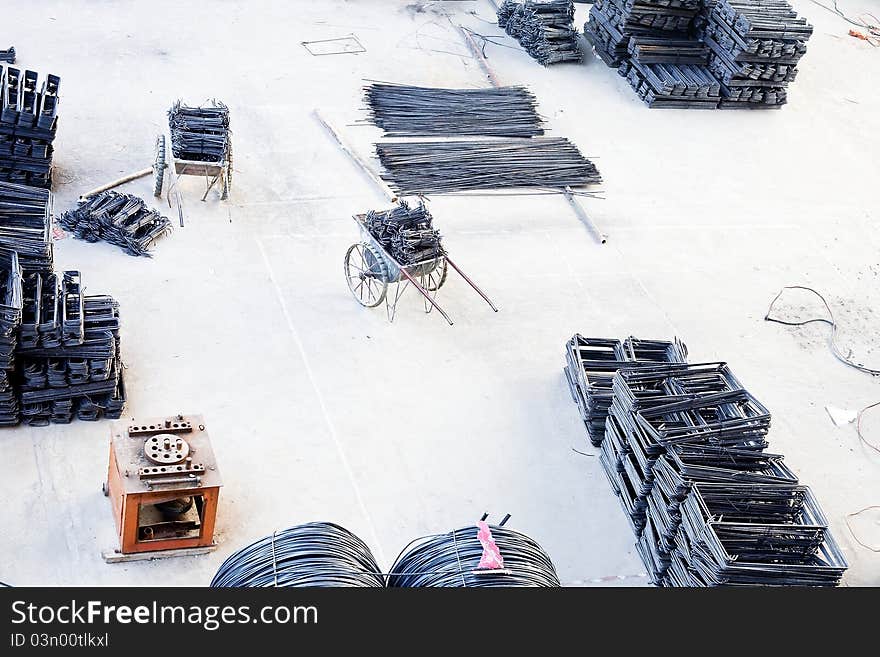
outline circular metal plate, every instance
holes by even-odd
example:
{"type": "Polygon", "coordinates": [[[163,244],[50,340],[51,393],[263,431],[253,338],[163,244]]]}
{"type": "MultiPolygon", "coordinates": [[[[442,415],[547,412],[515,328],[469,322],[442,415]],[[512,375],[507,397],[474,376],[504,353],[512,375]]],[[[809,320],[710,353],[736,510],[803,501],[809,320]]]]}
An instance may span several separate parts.
{"type": "Polygon", "coordinates": [[[171,434],[158,434],[147,439],[144,444],[144,452],[148,460],[157,464],[173,464],[181,462],[189,455],[190,447],[186,440],[179,436],[171,434]]]}

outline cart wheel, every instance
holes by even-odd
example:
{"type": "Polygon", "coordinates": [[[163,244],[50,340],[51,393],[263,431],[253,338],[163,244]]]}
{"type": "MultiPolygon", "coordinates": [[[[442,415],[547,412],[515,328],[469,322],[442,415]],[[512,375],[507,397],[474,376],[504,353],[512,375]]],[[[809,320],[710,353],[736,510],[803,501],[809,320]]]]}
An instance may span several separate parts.
{"type": "Polygon", "coordinates": [[[156,158],[153,166],[155,179],[154,180],[154,188],[153,192],[155,197],[160,198],[162,191],[164,175],[164,170],[167,166],[166,161],[166,144],[164,135],[159,135],[156,144],[156,158]]]}
{"type": "Polygon", "coordinates": [[[428,274],[424,277],[425,284],[424,285],[425,289],[429,291],[436,291],[440,289],[446,281],[448,269],[447,263],[445,257],[441,257],[438,261],[436,266],[433,271],[428,274]]]}
{"type": "Polygon", "coordinates": [[[344,270],[350,290],[360,304],[366,307],[374,307],[379,305],[385,298],[387,292],[388,282],[387,269],[383,261],[370,246],[362,243],[352,244],[346,253],[344,263],[344,270]]]}
{"type": "Polygon", "coordinates": [[[223,182],[221,194],[221,200],[226,200],[228,197],[232,186],[233,168],[233,156],[232,143],[230,140],[228,149],[227,162],[223,178],[223,182]]]}

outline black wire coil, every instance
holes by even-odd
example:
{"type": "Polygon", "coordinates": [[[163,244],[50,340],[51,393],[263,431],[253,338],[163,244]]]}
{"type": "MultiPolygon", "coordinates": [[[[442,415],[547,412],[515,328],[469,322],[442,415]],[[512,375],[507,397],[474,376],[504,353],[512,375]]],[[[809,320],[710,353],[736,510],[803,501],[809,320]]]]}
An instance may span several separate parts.
{"type": "Polygon", "coordinates": [[[483,551],[482,546],[477,537],[477,526],[470,526],[447,533],[423,537],[415,540],[402,551],[392,567],[388,580],[388,587],[560,587],[560,581],[550,558],[538,543],[526,535],[516,531],[493,525],[490,530],[504,560],[504,569],[496,572],[490,570],[478,571],[478,567],[483,551]]]}
{"type": "Polygon", "coordinates": [[[363,541],[349,531],[333,523],[313,522],[290,528],[266,537],[234,553],[224,561],[211,582],[212,587],[385,587],[384,577],[371,551],[363,541]]]}

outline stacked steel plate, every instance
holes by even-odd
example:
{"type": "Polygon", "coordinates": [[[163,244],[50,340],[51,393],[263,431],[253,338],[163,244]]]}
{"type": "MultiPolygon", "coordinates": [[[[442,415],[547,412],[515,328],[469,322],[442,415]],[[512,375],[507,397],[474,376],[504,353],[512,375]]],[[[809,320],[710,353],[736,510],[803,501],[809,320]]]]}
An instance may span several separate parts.
{"type": "Polygon", "coordinates": [[[365,223],[367,228],[380,244],[401,264],[407,265],[438,258],[443,255],[440,233],[433,228],[432,216],[423,203],[412,209],[405,201],[401,201],[396,208],[386,211],[370,211],[366,216],[365,223]]]}
{"type": "Polygon", "coordinates": [[[564,370],[573,399],[577,404],[593,445],[600,446],[605,434],[605,423],[612,400],[612,381],[615,373],[620,369],[630,369],[658,363],[686,363],[687,350],[685,345],[677,340],[673,342],[646,340],[630,337],[625,340],[598,338],[588,338],[576,333],[566,344],[566,364],[564,370]]]}
{"type": "Polygon", "coordinates": [[[797,14],[785,0],[714,0],[707,3],[701,30],[702,39],[711,50],[709,61],[710,68],[721,84],[721,108],[747,108],[752,109],[775,108],[785,104],[788,84],[795,79],[797,72],[796,65],[806,51],[806,43],[812,33],[812,26],[797,14]]]}
{"type": "Polygon", "coordinates": [[[529,55],[545,66],[566,61],[580,61],[582,56],[577,38],[577,30],[573,27],[574,7],[572,0],[523,1],[505,0],[497,12],[498,25],[519,42],[529,55]]]}
{"type": "Polygon", "coordinates": [[[128,253],[135,256],[150,256],[149,250],[157,239],[170,232],[170,221],[156,210],[148,208],[143,200],[133,195],[108,191],[97,194],[80,203],[76,209],[63,213],[59,222],[66,230],[70,231],[78,238],[91,242],[106,241],[122,248],[128,253]]]}
{"type": "Polygon", "coordinates": [[[220,162],[225,160],[229,149],[229,111],[226,105],[216,100],[207,105],[197,107],[185,106],[178,100],[168,112],[173,154],[175,158],[189,161],[210,162],[220,162]]]}
{"type": "MultiPolygon", "coordinates": [[[[810,489],[801,485],[780,456],[766,452],[771,415],[739,382],[726,364],[647,363],[636,367],[620,365],[611,382],[612,397],[599,459],[637,537],[636,547],[654,584],[668,586],[767,585],[801,585],[832,586],[838,584],[847,566],[810,489]]],[[[567,353],[580,346],[593,347],[601,342],[575,336],[567,347],[567,353]]]]}
{"type": "Polygon", "coordinates": [[[48,190],[24,185],[0,181],[0,249],[7,249],[17,252],[20,266],[25,274],[36,272],[51,272],[53,265],[53,253],[50,235],[52,224],[52,212],[53,196],[48,190]]]}
{"type": "Polygon", "coordinates": [[[48,74],[40,84],[38,73],[28,70],[22,71],[9,65],[0,69],[0,180],[25,184],[36,187],[48,188],[51,184],[52,146],[57,126],[58,96],[60,77],[48,74]]]}
{"type": "Polygon", "coordinates": [[[125,405],[125,393],[119,345],[119,305],[109,296],[84,296],[80,273],[76,271],[65,271],[59,277],[55,274],[34,274],[25,280],[23,291],[24,298],[19,347],[16,353],[21,419],[33,426],[70,422],[74,416],[84,420],[96,420],[102,416],[115,419],[120,417],[125,405]]]}

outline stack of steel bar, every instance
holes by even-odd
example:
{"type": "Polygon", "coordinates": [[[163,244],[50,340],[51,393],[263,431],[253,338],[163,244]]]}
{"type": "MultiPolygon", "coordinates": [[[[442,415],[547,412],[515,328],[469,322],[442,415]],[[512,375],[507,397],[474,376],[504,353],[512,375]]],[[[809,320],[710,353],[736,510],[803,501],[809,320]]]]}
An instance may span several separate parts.
{"type": "Polygon", "coordinates": [[[721,108],[739,108],[760,109],[777,108],[786,103],[787,96],[786,86],[795,79],[797,72],[796,65],[806,51],[806,43],[812,33],[812,27],[792,9],[786,0],[707,0],[700,29],[701,37],[711,51],[709,62],[711,70],[721,84],[721,108]]]}
{"type": "Polygon", "coordinates": [[[397,207],[387,211],[370,211],[366,216],[365,223],[368,230],[385,249],[401,264],[407,265],[438,258],[444,254],[440,234],[432,225],[432,216],[423,203],[414,208],[410,208],[406,201],[400,201],[397,207]]]}
{"type": "Polygon", "coordinates": [[[473,135],[507,137],[531,137],[543,134],[542,121],[537,112],[535,96],[526,88],[519,86],[482,89],[455,89],[431,88],[383,83],[372,83],[363,89],[371,122],[385,131],[386,136],[402,137],[436,135],[441,136],[473,135]]]}
{"type": "Polygon", "coordinates": [[[620,369],[632,369],[660,363],[686,363],[687,347],[677,339],[673,342],[639,339],[631,336],[624,340],[597,338],[588,338],[576,333],[566,344],[566,364],[564,370],[572,397],[578,407],[592,444],[600,447],[605,434],[605,423],[612,400],[612,381],[615,373],[620,369]]]}
{"type": "Polygon", "coordinates": [[[53,268],[53,252],[51,239],[53,195],[47,190],[19,184],[0,181],[0,249],[7,249],[17,252],[21,267],[25,274],[36,272],[51,272],[53,268]]]}
{"type": "Polygon", "coordinates": [[[650,107],[705,109],[716,109],[720,100],[720,92],[721,86],[711,73],[708,67],[702,65],[656,64],[643,64],[634,58],[619,64],[618,73],[627,80],[642,100],[650,107]]]}
{"type": "Polygon", "coordinates": [[[582,56],[577,37],[577,30],[573,27],[574,9],[572,0],[525,0],[521,2],[514,0],[505,0],[497,12],[498,25],[519,42],[529,55],[545,66],[566,61],[580,61],[582,56]]]}
{"type": "Polygon", "coordinates": [[[612,378],[612,397],[599,459],[637,537],[636,547],[654,584],[668,586],[705,586],[745,584],[837,585],[847,565],[810,490],[800,484],[779,455],[765,453],[771,414],[741,385],[725,363],[691,364],[671,363],[619,368],[612,378]]]}
{"type": "Polygon", "coordinates": [[[124,409],[125,393],[119,343],[119,305],[109,296],[84,296],[79,271],[64,271],[60,277],[55,274],[33,274],[25,280],[23,288],[23,307],[19,346],[16,353],[18,374],[17,378],[21,418],[30,425],[41,426],[50,423],[69,423],[75,414],[81,420],[96,420],[102,416],[113,419],[119,418],[124,409]]]}
{"type": "Polygon", "coordinates": [[[105,191],[80,202],[77,208],[63,213],[59,221],[62,227],[72,232],[76,237],[90,242],[105,241],[121,247],[128,253],[135,256],[150,256],[149,250],[157,239],[170,231],[170,221],[156,210],[148,208],[143,200],[135,196],[111,191],[105,191]]]}
{"type": "Polygon", "coordinates": [[[701,42],[689,39],[672,39],[642,36],[635,36],[630,39],[628,46],[628,52],[632,61],[645,65],[654,64],[672,64],[705,66],[708,62],[709,48],[701,42]]]}
{"type": "Polygon", "coordinates": [[[29,70],[25,71],[9,66],[0,69],[0,180],[21,183],[36,187],[48,188],[51,184],[52,146],[57,126],[58,96],[60,77],[48,74],[40,85],[38,73],[29,70]]]}
{"type": "Polygon", "coordinates": [[[440,193],[501,188],[553,188],[578,187],[601,182],[601,176],[593,163],[582,156],[577,147],[565,138],[535,137],[527,139],[504,139],[437,142],[404,141],[376,143],[376,152],[385,171],[383,177],[396,192],[406,195],[440,193]]]}
{"type": "Polygon", "coordinates": [[[13,384],[17,335],[22,321],[23,305],[22,282],[22,273],[17,254],[13,251],[0,249],[0,313],[0,427],[18,424],[19,403],[13,384]]]}
{"type": "Polygon", "coordinates": [[[187,106],[177,101],[168,112],[173,157],[181,160],[205,162],[221,162],[227,158],[229,147],[229,111],[226,105],[218,101],[213,101],[208,105],[196,107],[187,106]]]}

